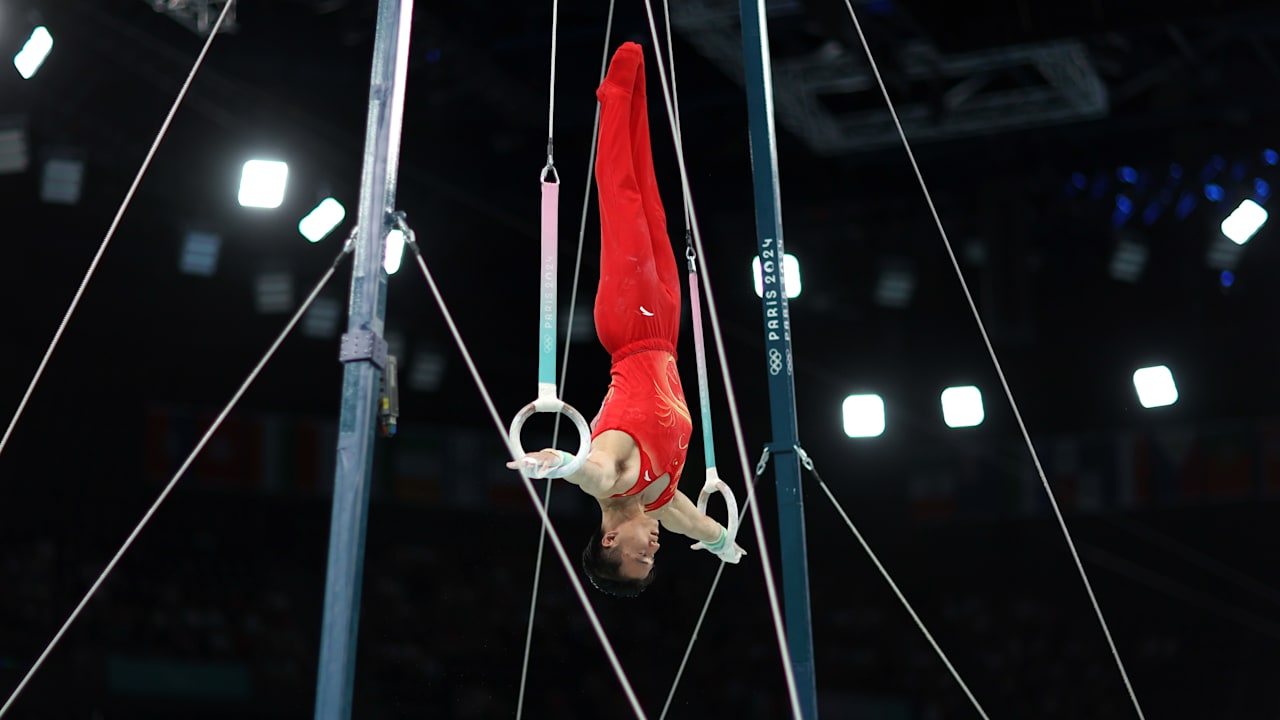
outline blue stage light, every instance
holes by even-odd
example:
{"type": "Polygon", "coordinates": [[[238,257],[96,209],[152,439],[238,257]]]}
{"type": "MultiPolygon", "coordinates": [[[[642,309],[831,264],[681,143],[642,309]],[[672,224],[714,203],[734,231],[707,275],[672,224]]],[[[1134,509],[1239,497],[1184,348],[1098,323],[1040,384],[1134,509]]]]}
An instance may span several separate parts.
{"type": "Polygon", "coordinates": [[[1264,163],[1270,166],[1275,166],[1280,163],[1280,153],[1272,149],[1265,149],[1262,155],[1264,163]]]}
{"type": "Polygon", "coordinates": [[[1183,175],[1183,168],[1180,164],[1174,163],[1169,167],[1169,175],[1171,179],[1180,180],[1183,175]]]}
{"type": "Polygon", "coordinates": [[[1222,186],[1214,183],[1205,184],[1204,190],[1205,198],[1213,202],[1219,202],[1223,200],[1225,194],[1222,186]]]}
{"type": "Polygon", "coordinates": [[[1129,218],[1133,212],[1133,203],[1131,199],[1124,195],[1117,195],[1115,205],[1115,210],[1112,217],[1112,223],[1115,228],[1120,228],[1129,218]]]}
{"type": "Polygon", "coordinates": [[[1260,203],[1264,201],[1269,197],[1271,190],[1269,183],[1261,178],[1256,178],[1254,182],[1254,199],[1260,203]]]}
{"type": "Polygon", "coordinates": [[[1129,184],[1136,184],[1139,178],[1139,174],[1135,168],[1128,166],[1123,166],[1117,169],[1117,177],[1122,181],[1129,184]]]}
{"type": "Polygon", "coordinates": [[[1228,270],[1223,270],[1220,275],[1220,283],[1223,288],[1229,288],[1234,284],[1235,278],[1234,274],[1228,270]]]}
{"type": "Polygon", "coordinates": [[[1078,190],[1082,191],[1086,189],[1088,185],[1088,180],[1085,174],[1080,172],[1077,172],[1072,174],[1071,184],[1078,190]]]}
{"type": "Polygon", "coordinates": [[[1217,177],[1226,166],[1226,160],[1221,156],[1214,156],[1205,166],[1201,172],[1200,178],[1203,183],[1209,183],[1217,177]]]}
{"type": "Polygon", "coordinates": [[[1179,220],[1185,220],[1195,208],[1198,203],[1196,194],[1187,190],[1181,196],[1175,208],[1175,214],[1179,220]]]}

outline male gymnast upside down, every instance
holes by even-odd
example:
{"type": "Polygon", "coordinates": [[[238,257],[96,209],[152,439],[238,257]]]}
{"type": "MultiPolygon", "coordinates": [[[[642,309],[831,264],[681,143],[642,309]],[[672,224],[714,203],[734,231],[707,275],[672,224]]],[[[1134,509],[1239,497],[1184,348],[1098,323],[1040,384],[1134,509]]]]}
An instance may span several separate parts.
{"type": "MultiPolygon", "coordinates": [[[[598,338],[612,357],[611,380],[600,411],[592,424],[591,450],[585,464],[566,479],[599,501],[602,522],[583,552],[583,568],[597,588],[613,595],[636,596],[652,583],[660,526],[700,542],[693,547],[708,550],[727,562],[737,563],[745,551],[728,540],[725,528],[701,512],[678,487],[693,427],[674,360],[680,322],[681,289],[678,268],[666,229],[666,219],[653,168],[647,111],[642,48],[636,43],[624,43],[616,52],[597,95],[602,107],[595,172],[601,213],[601,272],[594,310],[598,338]]],[[[537,477],[573,458],[556,449],[544,449],[507,464],[511,469],[522,467],[537,477]]]]}

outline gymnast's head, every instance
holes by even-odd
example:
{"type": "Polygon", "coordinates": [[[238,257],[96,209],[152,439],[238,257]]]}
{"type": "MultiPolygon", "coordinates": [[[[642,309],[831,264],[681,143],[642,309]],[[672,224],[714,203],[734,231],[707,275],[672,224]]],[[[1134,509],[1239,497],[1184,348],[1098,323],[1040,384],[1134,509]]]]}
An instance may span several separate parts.
{"type": "Polygon", "coordinates": [[[607,594],[623,597],[635,597],[645,590],[655,579],[655,557],[660,547],[658,540],[658,522],[644,514],[624,520],[608,530],[602,525],[593,533],[582,555],[583,569],[597,589],[607,594]]]}

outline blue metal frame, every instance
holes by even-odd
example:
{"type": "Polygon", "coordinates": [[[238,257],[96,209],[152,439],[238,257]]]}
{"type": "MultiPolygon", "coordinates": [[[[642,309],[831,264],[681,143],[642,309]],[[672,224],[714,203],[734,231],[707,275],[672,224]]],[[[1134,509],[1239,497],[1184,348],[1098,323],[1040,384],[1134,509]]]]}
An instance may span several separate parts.
{"type": "Polygon", "coordinates": [[[798,454],[794,451],[798,441],[788,304],[783,284],[782,259],[784,255],[776,139],[773,111],[770,53],[764,0],[740,0],[746,92],[748,103],[758,244],[762,268],[764,325],[771,414],[772,443],[778,502],[780,550],[787,638],[803,716],[807,720],[817,718],[816,687],[810,611],[804,515],[798,454]]]}
{"type": "MultiPolygon", "coordinates": [[[[381,362],[378,352],[344,354],[345,363],[319,668],[314,716],[319,720],[346,720],[351,715],[363,567],[381,362]]],[[[404,23],[412,15],[412,0],[380,0],[371,75],[370,99],[349,309],[348,337],[372,337],[371,348],[381,345],[384,326],[387,276],[383,267],[386,237],[392,226],[391,212],[395,202],[409,28],[404,23]]]]}

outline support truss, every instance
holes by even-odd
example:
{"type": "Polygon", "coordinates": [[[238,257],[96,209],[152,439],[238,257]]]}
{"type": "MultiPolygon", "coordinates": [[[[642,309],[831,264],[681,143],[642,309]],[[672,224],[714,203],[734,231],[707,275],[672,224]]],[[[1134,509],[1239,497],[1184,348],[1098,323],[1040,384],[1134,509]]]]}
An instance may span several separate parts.
{"type": "MultiPolygon", "coordinates": [[[[223,9],[232,0],[144,0],[153,10],[168,16],[202,37],[207,36],[223,9]]],[[[230,32],[236,30],[235,14],[237,9],[233,6],[229,11],[219,32],[230,32]]]]}
{"type": "MultiPolygon", "coordinates": [[[[906,133],[915,141],[937,140],[994,133],[1104,117],[1109,109],[1108,93],[1082,42],[1067,40],[949,55],[940,53],[925,39],[915,38],[898,47],[895,75],[899,85],[927,84],[943,89],[924,99],[906,97],[897,106],[906,133]]],[[[900,142],[888,116],[869,95],[864,102],[858,95],[878,93],[869,65],[861,56],[827,48],[812,55],[774,60],[775,109],[779,120],[819,155],[834,155],[879,149],[900,142]],[[873,109],[842,111],[840,107],[867,107],[873,109]]],[[[685,39],[739,83],[743,77],[739,24],[734,3],[726,0],[688,0],[672,6],[672,22],[685,39]]]]}

